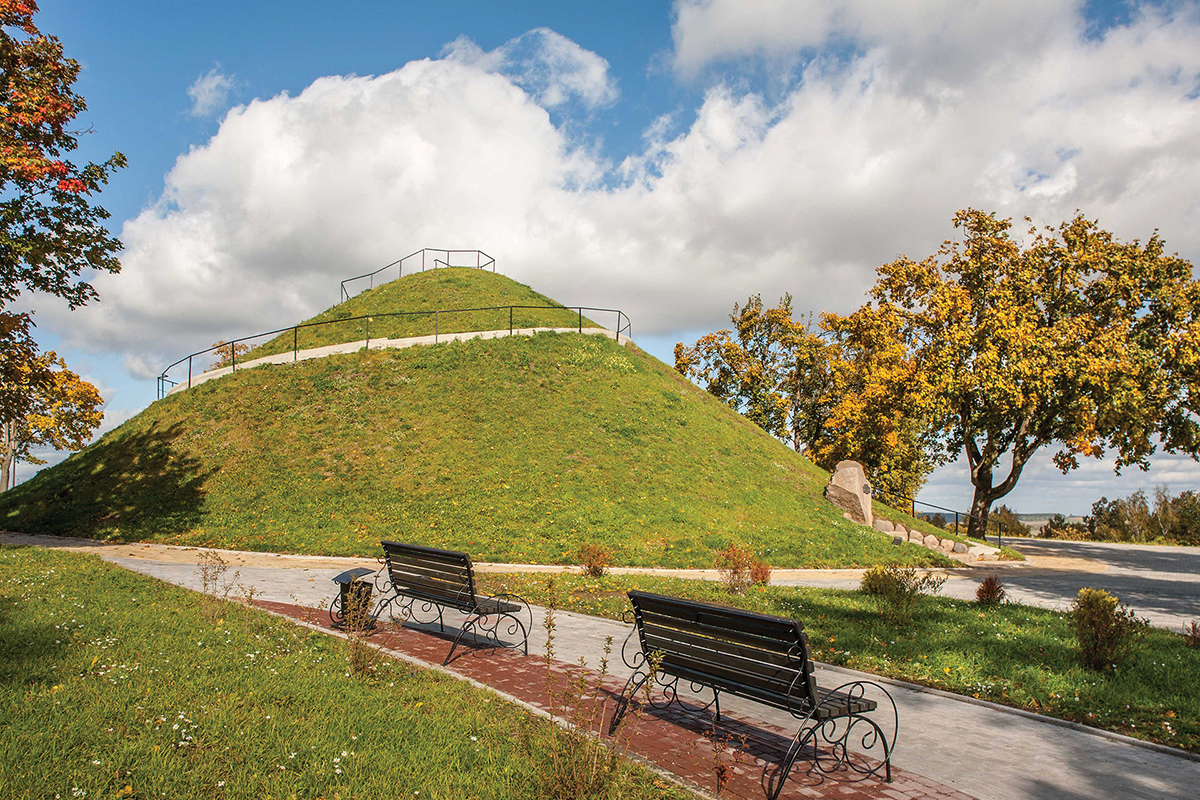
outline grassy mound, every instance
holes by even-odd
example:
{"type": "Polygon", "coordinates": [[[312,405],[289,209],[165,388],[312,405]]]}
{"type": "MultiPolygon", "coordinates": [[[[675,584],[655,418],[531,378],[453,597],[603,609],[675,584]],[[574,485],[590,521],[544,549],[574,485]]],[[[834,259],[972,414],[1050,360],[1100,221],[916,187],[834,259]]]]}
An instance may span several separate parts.
{"type": "Polygon", "coordinates": [[[821,496],[827,475],[638,348],[580,334],[543,334],[344,355],[246,370],[168,397],[61,463],[0,497],[0,527],[13,531],[304,553],[375,555],[381,537],[465,550],[481,561],[574,563],[584,543],[599,543],[621,564],[711,568],[714,551],[736,541],[776,567],[868,565],[892,561],[917,564],[946,563],[923,547],[891,544],[891,537],[853,524],[821,496]]]}
{"type": "MultiPolygon", "coordinates": [[[[290,330],[253,349],[245,358],[249,359],[291,351],[294,347],[305,349],[366,339],[401,338],[451,333],[518,328],[596,326],[595,322],[535,291],[500,274],[470,268],[442,268],[417,273],[376,287],[353,297],[304,322],[295,335],[290,330]],[[510,311],[509,306],[529,306],[554,308],[515,308],[510,311]],[[464,309],[490,309],[481,311],[468,311],[464,309]],[[370,319],[357,319],[369,315],[370,319]]],[[[615,313],[612,320],[603,320],[604,325],[615,330],[615,313]]]]}

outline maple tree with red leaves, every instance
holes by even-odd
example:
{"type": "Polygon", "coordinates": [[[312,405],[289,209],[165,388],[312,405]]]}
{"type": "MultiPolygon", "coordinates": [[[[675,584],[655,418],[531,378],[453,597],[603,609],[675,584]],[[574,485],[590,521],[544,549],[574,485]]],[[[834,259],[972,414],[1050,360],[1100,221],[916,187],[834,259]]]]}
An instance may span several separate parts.
{"type": "MultiPolygon", "coordinates": [[[[62,382],[66,368],[54,354],[41,354],[31,336],[31,314],[5,310],[23,292],[42,292],[61,298],[74,310],[98,296],[84,276],[85,271],[119,272],[117,254],[122,244],[102,224],[110,215],[91,198],[127,160],[119,151],[100,164],[76,165],[65,156],[78,148],[77,134],[68,127],[86,107],[85,100],[71,89],[81,68],[77,61],[65,57],[58,38],[41,33],[33,21],[38,5],[32,0],[0,0],[0,453],[12,454],[12,437],[5,433],[26,422],[44,397],[62,382]]],[[[63,426],[79,422],[63,418],[63,426]]]]}

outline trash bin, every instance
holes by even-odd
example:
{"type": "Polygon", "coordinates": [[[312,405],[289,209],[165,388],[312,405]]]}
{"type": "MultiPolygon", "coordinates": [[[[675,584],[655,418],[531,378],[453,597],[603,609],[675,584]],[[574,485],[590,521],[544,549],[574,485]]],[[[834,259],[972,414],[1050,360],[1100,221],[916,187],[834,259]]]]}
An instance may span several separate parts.
{"type": "Polygon", "coordinates": [[[339,594],[331,601],[330,618],[335,627],[346,630],[368,630],[374,627],[374,622],[370,616],[373,587],[371,581],[360,579],[365,576],[375,574],[370,568],[361,567],[345,571],[334,577],[333,581],[339,585],[339,594]]]}

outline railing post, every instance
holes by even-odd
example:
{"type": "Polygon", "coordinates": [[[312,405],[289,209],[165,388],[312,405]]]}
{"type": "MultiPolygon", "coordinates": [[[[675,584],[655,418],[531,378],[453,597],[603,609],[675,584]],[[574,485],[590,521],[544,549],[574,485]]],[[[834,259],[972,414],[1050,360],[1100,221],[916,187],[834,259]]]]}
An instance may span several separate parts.
{"type": "Polygon", "coordinates": [[[582,333],[582,307],[580,307],[579,312],[579,316],[578,329],[579,333],[582,333]]]}
{"type": "Polygon", "coordinates": [[[510,311],[510,319],[509,332],[510,338],[513,334],[513,306],[510,305],[509,309],[510,311]]]}
{"type": "Polygon", "coordinates": [[[294,356],[294,362],[298,360],[298,326],[294,326],[293,330],[294,336],[293,348],[294,356]]]}
{"type": "Polygon", "coordinates": [[[955,510],[955,532],[957,536],[959,533],[959,513],[955,510]]]}
{"type": "Polygon", "coordinates": [[[192,356],[188,356],[188,388],[191,389],[192,373],[192,356]]]}
{"type": "Polygon", "coordinates": [[[366,332],[366,349],[369,350],[369,342],[370,338],[369,331],[369,326],[371,319],[368,315],[365,322],[366,332]]]}
{"type": "Polygon", "coordinates": [[[236,371],[236,349],[235,342],[230,342],[231,354],[231,373],[236,371]]]}

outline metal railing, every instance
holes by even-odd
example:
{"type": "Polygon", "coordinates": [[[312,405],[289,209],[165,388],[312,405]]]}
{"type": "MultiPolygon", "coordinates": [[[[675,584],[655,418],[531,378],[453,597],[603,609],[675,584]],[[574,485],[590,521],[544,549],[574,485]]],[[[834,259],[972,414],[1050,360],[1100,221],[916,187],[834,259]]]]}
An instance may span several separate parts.
{"type": "MultiPolygon", "coordinates": [[[[432,263],[432,268],[445,267],[459,267],[485,269],[490,266],[495,273],[495,258],[477,249],[457,249],[423,248],[369,273],[342,280],[340,286],[339,303],[351,297],[347,284],[368,278],[369,283],[368,290],[373,288],[375,276],[393,267],[398,267],[396,278],[402,277],[406,262],[413,261],[420,255],[422,272],[432,263]],[[456,260],[469,262],[472,255],[476,263],[451,263],[456,260]],[[445,254],[445,259],[438,258],[436,254],[445,254]],[[468,258],[454,258],[464,255],[468,258]]],[[[409,271],[415,271],[415,265],[409,271]]]]}
{"type": "MultiPolygon", "coordinates": [[[[168,373],[176,367],[187,364],[187,388],[192,386],[194,359],[212,352],[223,356],[228,350],[231,372],[236,372],[238,346],[245,342],[270,336],[276,336],[291,331],[293,335],[292,349],[293,361],[298,361],[298,334],[301,329],[363,321],[365,328],[365,348],[370,346],[370,323],[378,318],[397,317],[433,317],[434,344],[439,343],[441,315],[508,310],[508,336],[514,335],[515,310],[532,310],[573,312],[576,317],[576,326],[579,332],[583,330],[584,312],[617,314],[615,337],[619,345],[623,334],[627,340],[631,339],[631,320],[621,310],[576,306],[545,306],[510,305],[491,307],[421,311],[386,312],[305,323],[225,341],[184,357],[166,367],[157,379],[157,396],[160,400],[175,387],[185,381],[168,378],[168,373]]],[[[264,356],[253,356],[248,352],[243,360],[254,360],[264,356]]],[[[479,331],[462,331],[457,333],[475,333],[479,331]]]]}
{"type": "MultiPolygon", "coordinates": [[[[965,521],[975,517],[970,513],[942,507],[882,489],[876,489],[872,482],[873,495],[886,504],[898,510],[903,510],[900,506],[889,502],[885,498],[889,498],[908,504],[910,516],[920,519],[917,510],[917,505],[954,515],[955,533],[959,535],[960,518],[965,521]]],[[[989,532],[994,533],[997,539],[997,546],[1002,548],[1002,528],[997,520],[994,530],[992,526],[993,520],[989,517],[987,527],[984,532],[984,542],[989,532]]]]}

